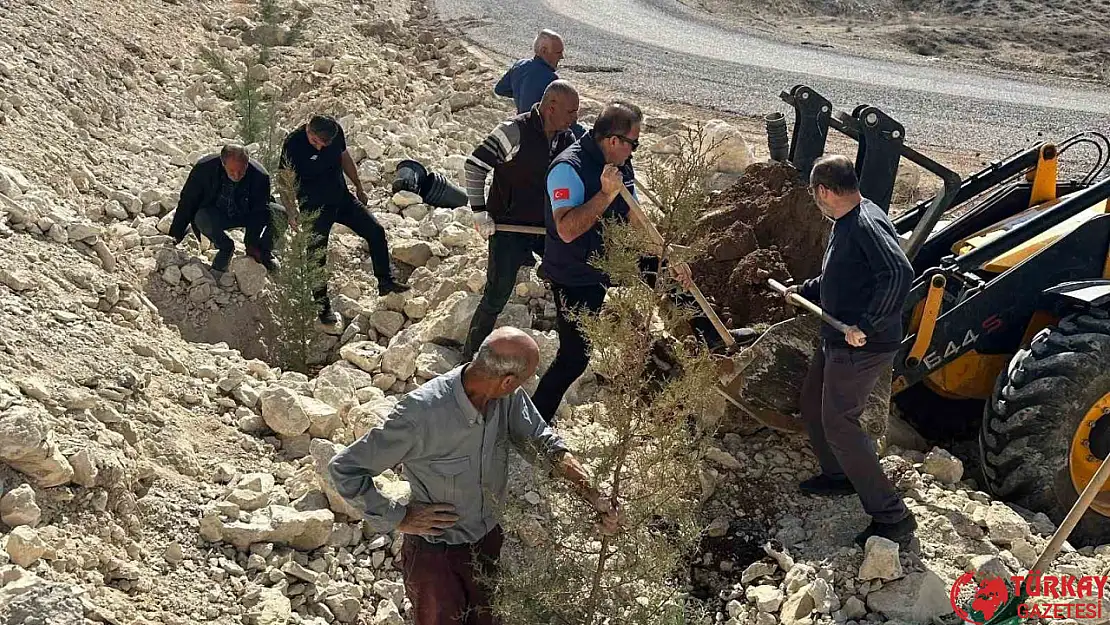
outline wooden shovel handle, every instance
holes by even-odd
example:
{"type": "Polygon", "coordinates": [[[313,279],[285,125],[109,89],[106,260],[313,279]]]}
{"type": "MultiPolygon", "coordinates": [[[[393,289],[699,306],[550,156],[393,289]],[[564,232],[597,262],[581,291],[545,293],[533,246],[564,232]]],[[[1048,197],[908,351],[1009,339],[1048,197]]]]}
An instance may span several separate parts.
{"type": "Polygon", "coordinates": [[[1039,557],[1030,571],[1030,575],[1042,573],[1048,568],[1071,533],[1089,507],[1091,503],[1101,490],[1110,475],[1110,455],[1102,463],[1095,474],[1085,487],[1077,500],[1039,557]]]}
{"type": "MultiPolygon", "coordinates": [[[[735,340],[713,309],[696,284],[691,284],[690,290],[703,312],[710,321],[726,345],[730,347],[735,346],[735,340]]],[[[622,185],[619,192],[631,211],[644,226],[653,242],[662,247],[666,242],[644,212],[636,199],[631,195],[626,186],[622,185]]]]}
{"type": "Polygon", "coordinates": [[[497,232],[511,232],[538,235],[543,235],[547,233],[545,227],[505,224],[497,224],[495,228],[497,232]]]}
{"type": "MultiPolygon", "coordinates": [[[[788,302],[802,307],[819,316],[822,320],[843,333],[847,333],[849,326],[828,314],[818,306],[795,292],[788,297],[788,302]]],[[[781,294],[785,294],[789,289],[774,279],[768,279],[768,284],[775,290],[781,294]]]]}

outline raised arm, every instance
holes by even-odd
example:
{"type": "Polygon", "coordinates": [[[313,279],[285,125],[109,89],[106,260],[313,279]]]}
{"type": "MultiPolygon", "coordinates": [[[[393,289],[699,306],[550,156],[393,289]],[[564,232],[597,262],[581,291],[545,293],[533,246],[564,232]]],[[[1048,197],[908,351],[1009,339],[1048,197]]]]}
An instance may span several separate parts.
{"type": "Polygon", "coordinates": [[[567,163],[560,163],[550,171],[547,180],[547,190],[551,203],[553,220],[560,238],[568,244],[592,228],[619,193],[623,185],[621,173],[615,166],[606,165],[601,178],[602,188],[592,197],[587,200],[584,196],[584,185],[576,171],[567,163]]]}

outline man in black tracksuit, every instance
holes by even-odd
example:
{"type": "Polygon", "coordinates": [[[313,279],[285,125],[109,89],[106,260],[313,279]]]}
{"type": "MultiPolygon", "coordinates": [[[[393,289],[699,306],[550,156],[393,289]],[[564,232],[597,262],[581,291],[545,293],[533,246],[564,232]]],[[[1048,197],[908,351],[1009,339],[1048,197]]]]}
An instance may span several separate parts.
{"type": "MultiPolygon", "coordinates": [[[[574,140],[568,129],[576,121],[579,104],[578,92],[566,81],[556,80],[547,86],[541,99],[527,112],[500,123],[472,153],[465,164],[466,184],[472,210],[487,213],[494,223],[543,227],[546,208],[546,175],[551,159],[568,147],[574,140]],[[493,176],[488,202],[485,195],[485,181],[492,170],[493,176]]],[[[483,340],[488,336],[512,293],[519,268],[523,265],[535,265],[533,254],[544,256],[544,236],[512,232],[494,232],[488,238],[487,278],[482,299],[472,319],[462,354],[464,363],[470,360],[483,340]]]]}
{"type": "Polygon", "coordinates": [[[857,493],[866,512],[873,518],[871,524],[855,538],[861,547],[872,534],[899,542],[911,535],[917,523],[882,470],[870,437],[861,428],[859,419],[880,375],[888,374],[903,337],[902,310],[913,279],[913,268],[898,243],[897,233],[883,210],[860,194],[853,162],[844,156],[831,155],[818,160],[812,168],[809,187],[822,213],[834,222],[820,275],[788,290],[817,303],[834,317],[851,326],[845,335],[825,323],[821,328],[822,342],[802,389],[801,410],[813,449],[821,465],[821,474],[800,483],[802,491],[818,495],[842,495],[857,493]]]}
{"type": "Polygon", "coordinates": [[[271,219],[285,214],[280,205],[271,202],[271,183],[269,174],[258,162],[251,160],[243,147],[236,144],[228,144],[219,153],[206,156],[196,161],[181,191],[179,201],[169,233],[178,245],[183,240],[190,225],[210,240],[218,250],[212,265],[214,271],[225,272],[234,251],[234,244],[225,231],[242,226],[246,230],[244,240],[247,254],[272,271],[277,267],[272,255],[274,231],[271,219]]]}
{"type": "MultiPolygon", "coordinates": [[[[317,213],[313,231],[319,235],[315,246],[325,250],[320,262],[326,262],[326,249],[333,224],[338,223],[346,226],[367,241],[380,295],[407,291],[410,287],[395,280],[393,276],[388,247],[384,229],[366,207],[367,198],[353,160],[347,150],[343,129],[332,117],[317,115],[290,133],[283,144],[282,169],[290,169],[296,174],[297,192],[296,200],[299,210],[317,213]],[[350,178],[356,189],[356,194],[352,195],[347,186],[344,175],[350,178]]],[[[326,284],[316,290],[315,297],[321,310],[319,316],[321,322],[330,325],[337,323],[338,319],[331,307],[326,284]]],[[[294,198],[287,198],[288,205],[294,198]]]]}

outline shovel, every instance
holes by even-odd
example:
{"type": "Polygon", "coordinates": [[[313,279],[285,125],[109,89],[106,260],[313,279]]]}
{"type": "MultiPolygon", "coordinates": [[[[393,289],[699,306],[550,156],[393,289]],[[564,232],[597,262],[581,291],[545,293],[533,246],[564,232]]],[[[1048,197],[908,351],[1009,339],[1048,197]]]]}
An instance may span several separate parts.
{"type": "MultiPolygon", "coordinates": [[[[1051,564],[1076,525],[1085,513],[1110,476],[1110,455],[1101,464],[1096,473],[1085,487],[1075,503],[1038,558],[1025,579],[1043,574],[1051,564]]],[[[1020,608],[1029,597],[1026,584],[1022,583],[1018,593],[999,608],[993,616],[983,625],[1019,625],[1022,620],[1019,614],[1020,608]]],[[[1101,601],[1101,592],[1098,597],[1101,601]]]]}
{"type": "MultiPolygon", "coordinates": [[[[845,334],[850,327],[795,292],[787,297],[789,302],[814,314],[802,315],[774,324],[753,343],[731,359],[722,375],[721,394],[735,406],[764,425],[784,432],[799,433],[805,430],[804,421],[793,416],[800,412],[799,403],[803,385],[819,342],[821,323],[825,323],[845,334]]],[[[879,377],[860,418],[860,426],[876,441],[885,434],[889,414],[890,372],[879,377]]],[[[767,285],[784,296],[788,288],[770,278],[767,285]]]]}
{"type": "MultiPolygon", "coordinates": [[[[800,386],[807,364],[818,329],[817,325],[806,317],[779,323],[738,354],[718,360],[718,369],[722,376],[714,390],[736,407],[768,427],[787,432],[801,432],[804,424],[791,416],[796,411],[785,409],[774,402],[775,398],[796,403],[800,386]],[[761,371],[753,385],[746,375],[748,369],[761,371]],[[779,358],[784,367],[767,367],[769,358],[779,358]],[[800,380],[796,385],[786,384],[787,390],[783,391],[783,382],[792,379],[800,380]],[[746,395],[757,387],[759,391],[753,398],[746,395]],[[794,394],[788,396],[780,395],[784,392],[794,394]]],[[[735,340],[695,283],[689,289],[702,311],[710,321],[730,352],[737,346],[735,340]]],[[[663,246],[664,240],[627,188],[622,187],[620,193],[631,211],[645,227],[649,236],[655,244],[663,246]]]]}

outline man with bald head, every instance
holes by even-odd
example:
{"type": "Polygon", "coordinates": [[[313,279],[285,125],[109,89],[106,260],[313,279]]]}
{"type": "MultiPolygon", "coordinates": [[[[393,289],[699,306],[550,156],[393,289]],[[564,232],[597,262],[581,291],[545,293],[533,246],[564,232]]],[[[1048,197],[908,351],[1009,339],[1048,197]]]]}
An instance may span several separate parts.
{"type": "Polygon", "coordinates": [[[247,254],[270,270],[276,269],[277,265],[272,255],[274,230],[272,223],[273,218],[285,214],[279,205],[271,201],[271,186],[270,175],[260,163],[251,159],[244,147],[238,144],[228,144],[223,147],[219,154],[211,154],[198,160],[192,169],[180,193],[180,198],[169,233],[179,245],[191,224],[198,235],[202,234],[211,241],[218,251],[212,265],[213,270],[220,272],[226,271],[234,250],[234,243],[225,232],[230,229],[242,227],[246,230],[244,239],[247,254]]]}
{"type": "Polygon", "coordinates": [[[490,611],[490,588],[481,581],[495,576],[502,542],[500,517],[507,494],[509,444],[529,462],[570,480],[590,507],[599,514],[603,532],[617,532],[620,513],[590,483],[589,477],[562,440],[544,422],[521,385],[533,376],[539,364],[539,348],[531,337],[515,327],[502,327],[490,333],[480,346],[473,360],[429,381],[402,398],[386,419],[333,458],[329,465],[330,478],[337,492],[360,512],[376,532],[398,531],[405,535],[401,554],[403,578],[416,625],[434,625],[458,622],[487,625],[500,622],[490,611]],[[405,506],[384,496],[372,479],[400,463],[404,477],[411,485],[410,502],[405,506]]]}
{"type": "Polygon", "coordinates": [[[564,45],[562,38],[559,34],[549,29],[543,29],[537,35],[533,43],[534,56],[530,59],[521,59],[514,63],[494,87],[495,95],[513,98],[518,114],[525,113],[540,101],[547,85],[559,78],[555,71],[563,57],[564,45]]]}
{"type": "Polygon", "coordinates": [[[527,112],[498,124],[469,157],[465,165],[467,190],[472,210],[486,215],[476,215],[480,230],[488,239],[487,278],[482,299],[472,319],[463,350],[463,360],[469,360],[478,346],[495,326],[496,320],[511,296],[520,266],[535,266],[535,256],[543,257],[545,235],[492,231],[496,224],[531,226],[542,230],[544,226],[546,193],[545,184],[547,169],[552,159],[572,144],[575,139],[567,129],[577,121],[579,102],[577,90],[567,81],[556,80],[547,86],[540,101],[527,112]],[[493,175],[487,200],[485,186],[491,171],[493,175]]]}

